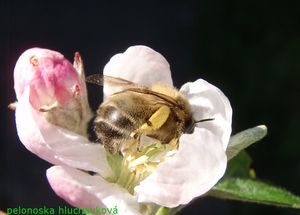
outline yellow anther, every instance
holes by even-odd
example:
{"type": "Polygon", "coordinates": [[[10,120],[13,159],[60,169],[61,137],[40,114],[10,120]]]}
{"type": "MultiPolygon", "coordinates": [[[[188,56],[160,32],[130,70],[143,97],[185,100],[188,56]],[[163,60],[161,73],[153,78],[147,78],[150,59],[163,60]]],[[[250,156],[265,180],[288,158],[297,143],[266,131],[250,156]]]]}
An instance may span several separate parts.
{"type": "Polygon", "coordinates": [[[37,56],[34,55],[30,57],[30,61],[31,65],[36,66],[38,66],[38,60],[37,56]]]}

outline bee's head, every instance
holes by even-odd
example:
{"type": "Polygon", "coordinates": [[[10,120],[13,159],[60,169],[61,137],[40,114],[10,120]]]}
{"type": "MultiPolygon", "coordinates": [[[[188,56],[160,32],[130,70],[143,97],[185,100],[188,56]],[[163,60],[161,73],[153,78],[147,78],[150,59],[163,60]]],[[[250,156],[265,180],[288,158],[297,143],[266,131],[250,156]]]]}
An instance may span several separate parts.
{"type": "Polygon", "coordinates": [[[209,118],[200,120],[196,120],[191,117],[191,118],[186,121],[184,127],[184,133],[190,134],[193,133],[195,127],[197,123],[203,122],[210,121],[214,120],[214,118],[209,118]]]}
{"type": "Polygon", "coordinates": [[[184,129],[184,133],[190,134],[193,133],[194,129],[196,124],[194,119],[192,117],[190,118],[185,122],[184,129]]]}

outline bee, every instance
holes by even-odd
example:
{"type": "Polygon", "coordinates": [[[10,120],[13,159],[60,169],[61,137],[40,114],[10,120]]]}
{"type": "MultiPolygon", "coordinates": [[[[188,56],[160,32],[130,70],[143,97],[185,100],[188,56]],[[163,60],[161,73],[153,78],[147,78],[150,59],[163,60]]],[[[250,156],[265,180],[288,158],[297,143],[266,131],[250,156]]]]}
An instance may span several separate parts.
{"type": "Polygon", "coordinates": [[[119,87],[121,90],[113,94],[104,101],[99,107],[96,112],[96,116],[93,123],[93,128],[97,138],[97,142],[102,143],[107,150],[114,155],[117,151],[123,153],[130,149],[134,146],[134,150],[138,150],[141,136],[145,135],[159,141],[163,144],[167,144],[178,140],[182,133],[189,133],[193,131],[196,122],[212,120],[207,119],[196,121],[193,118],[191,107],[186,97],[173,87],[158,83],[148,87],[123,79],[109,76],[104,76],[95,74],[88,77],[85,81],[99,85],[107,84],[112,87],[119,87]]]}

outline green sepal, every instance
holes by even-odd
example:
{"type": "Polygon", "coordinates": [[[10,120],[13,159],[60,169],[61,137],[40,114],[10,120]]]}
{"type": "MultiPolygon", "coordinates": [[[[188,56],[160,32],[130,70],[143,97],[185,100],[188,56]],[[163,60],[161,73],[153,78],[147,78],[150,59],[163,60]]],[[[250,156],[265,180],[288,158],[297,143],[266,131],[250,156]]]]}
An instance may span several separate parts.
{"type": "Polygon", "coordinates": [[[174,215],[178,213],[176,212],[179,212],[183,207],[184,206],[179,206],[175,208],[160,207],[155,214],[156,215],[174,215]]]}
{"type": "Polygon", "coordinates": [[[252,144],[258,141],[264,137],[267,133],[267,127],[264,125],[260,125],[249,129],[247,129],[234,135],[231,137],[226,151],[228,161],[229,160],[230,160],[238,154],[238,153],[252,144]]]}
{"type": "Polygon", "coordinates": [[[106,160],[107,158],[108,163],[113,171],[114,175],[113,177],[109,178],[106,179],[111,182],[115,182],[119,176],[119,175],[121,171],[123,158],[120,154],[116,153],[117,154],[111,154],[111,153],[107,151],[106,156],[106,160]]]}

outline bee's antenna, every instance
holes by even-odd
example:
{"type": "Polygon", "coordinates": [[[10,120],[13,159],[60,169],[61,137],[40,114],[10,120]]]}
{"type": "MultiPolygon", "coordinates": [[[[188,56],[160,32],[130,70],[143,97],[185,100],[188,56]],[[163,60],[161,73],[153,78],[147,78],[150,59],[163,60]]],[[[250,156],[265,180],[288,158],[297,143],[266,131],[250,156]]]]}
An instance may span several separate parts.
{"type": "Polygon", "coordinates": [[[195,127],[196,127],[196,123],[197,123],[203,122],[210,121],[214,120],[214,118],[206,118],[208,119],[203,119],[195,121],[196,120],[192,120],[189,124],[188,122],[187,125],[185,129],[185,133],[192,133],[195,127]]]}
{"type": "Polygon", "coordinates": [[[215,119],[213,118],[206,118],[208,119],[197,120],[199,121],[194,121],[194,124],[201,122],[211,121],[215,119]]]}

